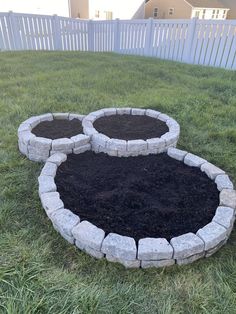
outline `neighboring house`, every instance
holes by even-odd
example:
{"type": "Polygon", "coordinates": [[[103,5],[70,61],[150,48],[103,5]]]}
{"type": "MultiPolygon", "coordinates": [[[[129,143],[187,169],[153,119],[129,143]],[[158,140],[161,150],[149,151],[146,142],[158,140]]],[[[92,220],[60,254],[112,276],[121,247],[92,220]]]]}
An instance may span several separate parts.
{"type": "MultiPolygon", "coordinates": [[[[219,0],[146,0],[145,11],[145,18],[152,17],[158,19],[188,19],[196,17],[200,19],[223,19],[223,20],[227,18],[227,14],[229,10],[229,6],[225,5],[219,0]]],[[[232,1],[236,1],[236,0],[232,0],[232,1]]]]}
{"type": "Polygon", "coordinates": [[[109,20],[118,18],[121,19],[143,19],[145,15],[145,4],[144,0],[69,0],[70,10],[70,16],[74,18],[88,19],[101,20],[109,20]]]}
{"type": "Polygon", "coordinates": [[[227,16],[227,19],[236,19],[236,0],[221,0],[222,3],[230,9],[230,10],[227,16]]]}

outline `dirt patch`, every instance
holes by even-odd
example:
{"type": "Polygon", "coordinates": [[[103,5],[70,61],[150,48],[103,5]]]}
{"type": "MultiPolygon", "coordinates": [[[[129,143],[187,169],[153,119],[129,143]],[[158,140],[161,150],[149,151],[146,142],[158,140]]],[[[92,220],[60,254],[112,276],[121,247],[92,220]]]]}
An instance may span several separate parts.
{"type": "Polygon", "coordinates": [[[55,119],[51,121],[46,121],[42,122],[32,129],[32,133],[36,135],[38,137],[42,137],[52,139],[65,138],[69,138],[76,135],[83,133],[83,130],[81,121],[77,119],[69,120],[65,120],[67,119],[60,120],[55,119]]]}
{"type": "Polygon", "coordinates": [[[143,140],[160,137],[164,134],[169,131],[168,126],[163,122],[157,119],[149,117],[144,115],[140,116],[125,114],[123,115],[114,115],[100,118],[96,120],[93,124],[94,128],[99,132],[104,134],[111,138],[127,140],[143,139],[143,140]]]}
{"type": "Polygon", "coordinates": [[[127,236],[134,237],[136,241],[145,237],[164,237],[169,240],[173,237],[189,232],[195,232],[212,220],[219,201],[219,193],[214,182],[197,168],[187,166],[181,162],[175,160],[164,154],[123,158],[111,157],[101,153],[88,152],[78,155],[69,155],[67,161],[59,167],[55,179],[58,191],[66,208],[79,215],[82,220],[87,220],[101,228],[107,233],[112,232],[127,236]]]}

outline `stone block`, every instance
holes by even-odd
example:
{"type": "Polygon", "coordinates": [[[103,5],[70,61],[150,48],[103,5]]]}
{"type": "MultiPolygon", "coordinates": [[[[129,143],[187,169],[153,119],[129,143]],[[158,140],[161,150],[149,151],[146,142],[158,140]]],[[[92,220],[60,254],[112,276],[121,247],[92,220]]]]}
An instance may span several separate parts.
{"type": "Polygon", "coordinates": [[[201,253],[196,254],[192,256],[182,259],[177,259],[177,261],[176,261],[178,265],[184,265],[192,263],[200,259],[201,257],[202,259],[205,255],[205,252],[201,252],[201,253]]]}
{"type": "Polygon", "coordinates": [[[156,149],[157,151],[162,150],[165,148],[165,140],[164,140],[160,138],[150,138],[152,139],[147,139],[146,142],[147,142],[147,146],[148,150],[150,150],[151,151],[156,149]]]}
{"type": "Polygon", "coordinates": [[[45,162],[47,160],[48,156],[49,155],[42,155],[29,153],[28,156],[29,160],[36,162],[45,162]]]}
{"type": "Polygon", "coordinates": [[[33,128],[40,123],[40,117],[38,116],[34,116],[30,118],[25,121],[25,123],[27,123],[31,125],[31,128],[33,128]]]}
{"type": "Polygon", "coordinates": [[[103,240],[105,236],[105,233],[102,229],[98,228],[94,225],[87,221],[83,221],[79,224],[74,228],[73,227],[72,233],[74,237],[76,240],[76,246],[78,243],[80,248],[85,247],[83,248],[88,247],[94,250],[99,251],[100,251],[103,240]]]}
{"type": "Polygon", "coordinates": [[[222,241],[221,241],[218,245],[211,249],[207,251],[206,250],[206,254],[205,257],[207,258],[211,256],[216,253],[219,249],[227,243],[227,239],[226,239],[222,241]]]}
{"type": "Polygon", "coordinates": [[[146,111],[146,109],[132,108],[131,113],[133,115],[145,115],[146,111]]]}
{"type": "Polygon", "coordinates": [[[177,160],[179,161],[183,161],[185,157],[187,154],[187,152],[182,150],[171,147],[169,148],[168,149],[167,154],[172,158],[177,160]]]}
{"type": "MultiPolygon", "coordinates": [[[[45,152],[49,152],[50,148],[51,150],[52,141],[53,140],[41,137],[35,137],[30,140],[30,146],[36,148],[39,152],[41,151],[43,155],[44,153],[45,152]]],[[[48,154],[49,156],[49,153],[48,154]]]]}
{"type": "Polygon", "coordinates": [[[235,209],[228,207],[223,206],[219,206],[216,211],[215,217],[214,215],[212,222],[213,221],[221,225],[227,229],[227,230],[231,230],[235,220],[235,209]]]}
{"type": "Polygon", "coordinates": [[[40,120],[40,122],[48,121],[52,121],[53,119],[53,114],[51,113],[45,113],[47,114],[43,114],[39,116],[40,120]]]}
{"type": "MultiPolygon", "coordinates": [[[[87,246],[83,247],[83,249],[80,249],[85,252],[91,256],[97,259],[102,259],[104,256],[104,254],[100,251],[95,250],[87,246]]],[[[75,241],[75,245],[79,248],[79,246],[77,245],[79,245],[78,241],[75,241]]]]}
{"type": "Polygon", "coordinates": [[[221,241],[225,240],[227,236],[227,229],[215,222],[211,222],[202,228],[197,231],[197,236],[201,238],[204,241],[205,245],[205,249],[206,251],[211,249],[218,245],[221,241]]]}
{"type": "Polygon", "coordinates": [[[155,260],[165,260],[172,259],[173,255],[173,248],[167,240],[163,238],[143,238],[145,239],[140,239],[138,243],[138,259],[141,260],[148,260],[146,261],[155,260]]]}
{"type": "Polygon", "coordinates": [[[170,119],[170,117],[166,114],[161,113],[158,117],[159,120],[164,122],[168,122],[166,121],[170,119]]]}
{"type": "Polygon", "coordinates": [[[57,169],[57,165],[54,163],[50,163],[52,162],[47,161],[44,166],[41,172],[41,176],[42,175],[50,176],[54,178],[56,175],[57,169]]]}
{"type": "Polygon", "coordinates": [[[60,139],[56,139],[52,141],[52,151],[57,152],[70,153],[74,147],[74,142],[70,139],[66,138],[62,138],[60,139]]]}
{"type": "Polygon", "coordinates": [[[236,192],[235,190],[227,189],[223,189],[220,193],[220,206],[224,206],[234,208],[232,209],[236,209],[236,192]]]}
{"type": "Polygon", "coordinates": [[[169,132],[171,131],[168,132],[161,136],[161,139],[165,140],[166,146],[170,146],[172,144],[176,144],[178,140],[179,136],[180,135],[176,132],[169,132]]]}
{"type": "Polygon", "coordinates": [[[49,218],[58,210],[64,208],[64,205],[62,201],[58,192],[51,192],[47,193],[44,193],[40,195],[40,197],[42,205],[46,212],[49,218]]]}
{"type": "Polygon", "coordinates": [[[206,160],[195,155],[191,153],[189,153],[185,156],[184,161],[184,163],[189,166],[194,167],[198,167],[200,168],[202,164],[206,163],[206,160]]]}
{"type": "Polygon", "coordinates": [[[110,138],[103,134],[99,133],[100,134],[94,134],[92,137],[92,143],[96,143],[95,144],[100,146],[104,148],[106,147],[108,142],[110,139],[110,138]]]}
{"type": "Polygon", "coordinates": [[[101,109],[96,111],[95,111],[91,114],[94,116],[96,116],[96,119],[103,117],[105,116],[103,115],[105,115],[103,110],[101,109]]]}
{"type": "Polygon", "coordinates": [[[145,115],[153,118],[157,119],[158,117],[161,113],[158,111],[150,109],[147,109],[145,113],[145,115]]]}
{"type": "Polygon", "coordinates": [[[80,154],[85,152],[91,150],[91,144],[88,144],[84,145],[80,147],[74,148],[73,151],[74,154],[80,154]]]}
{"type": "Polygon", "coordinates": [[[109,116],[114,115],[117,113],[116,108],[106,108],[101,110],[103,111],[105,116],[109,116]]]}
{"type": "Polygon", "coordinates": [[[31,132],[31,128],[32,129],[30,124],[28,123],[24,123],[20,124],[20,125],[18,129],[18,135],[19,137],[20,133],[26,131],[31,132]]]}
{"type": "Polygon", "coordinates": [[[132,140],[128,141],[127,146],[127,150],[133,152],[137,152],[145,150],[147,150],[147,142],[143,140],[139,139],[140,140],[132,140]]]}
{"type": "Polygon", "coordinates": [[[69,118],[69,113],[53,113],[53,118],[57,120],[68,120],[69,118]]]}
{"type": "Polygon", "coordinates": [[[118,139],[110,139],[109,141],[108,139],[107,145],[107,149],[111,151],[123,151],[125,152],[127,148],[127,141],[118,139]]]}
{"type": "Polygon", "coordinates": [[[83,130],[85,134],[91,137],[95,134],[98,134],[98,131],[93,127],[89,127],[85,126],[87,127],[83,127],[83,130]]]}
{"type": "Polygon", "coordinates": [[[70,138],[74,143],[74,148],[75,148],[88,144],[90,140],[90,137],[88,135],[80,134],[75,136],[74,136],[70,138]]]}
{"type": "Polygon", "coordinates": [[[56,153],[49,157],[47,161],[48,162],[56,164],[58,166],[59,166],[64,162],[65,162],[67,158],[66,154],[58,152],[59,153],[56,153]]]}
{"type": "Polygon", "coordinates": [[[72,113],[69,113],[69,115],[68,119],[71,120],[76,119],[82,121],[84,119],[85,115],[81,115],[72,113]]]}
{"type": "Polygon", "coordinates": [[[24,131],[20,133],[19,139],[23,144],[28,145],[32,139],[36,137],[31,131],[24,131]]]}
{"type": "Polygon", "coordinates": [[[136,246],[135,241],[133,238],[119,235],[114,233],[109,233],[104,240],[102,244],[102,248],[101,250],[103,253],[113,257],[118,258],[122,260],[136,260],[137,250],[136,246]]]}
{"type": "Polygon", "coordinates": [[[192,233],[188,233],[177,237],[172,238],[170,242],[170,243],[174,249],[174,259],[184,259],[193,255],[201,253],[204,251],[204,244],[203,240],[199,238],[199,237],[192,233]]]}
{"type": "Polygon", "coordinates": [[[157,261],[152,260],[148,261],[144,260],[141,261],[141,268],[145,269],[148,268],[155,268],[166,267],[171,266],[175,264],[175,260],[173,259],[169,259],[165,260],[155,260],[157,261]]]}
{"type": "Polygon", "coordinates": [[[233,184],[229,178],[229,176],[224,174],[220,175],[218,175],[215,180],[215,183],[217,184],[217,188],[220,192],[221,191],[224,189],[233,189],[233,184]]]}
{"type": "Polygon", "coordinates": [[[53,222],[53,225],[57,227],[57,230],[61,233],[59,234],[70,236],[68,237],[73,237],[72,233],[72,229],[77,225],[79,224],[80,220],[79,216],[78,216],[74,214],[69,210],[63,208],[58,210],[57,210],[53,213],[51,217],[51,221],[53,222]]]}
{"type": "Polygon", "coordinates": [[[39,188],[39,195],[44,194],[42,193],[55,192],[57,190],[56,183],[55,185],[54,179],[53,177],[44,175],[40,175],[38,178],[39,188]]]}
{"type": "MultiPolygon", "coordinates": [[[[83,119],[82,124],[84,130],[91,128],[94,128],[93,125],[92,121],[87,119],[87,117],[83,119]]],[[[87,134],[86,132],[85,134],[87,134]]]]}
{"type": "Polygon", "coordinates": [[[22,142],[20,141],[18,141],[18,145],[20,152],[24,155],[28,156],[28,146],[22,142]]]}
{"type": "Polygon", "coordinates": [[[122,264],[125,268],[139,268],[140,266],[140,261],[136,259],[137,260],[127,260],[121,259],[108,255],[106,255],[106,259],[110,262],[118,263],[122,264]]]}
{"type": "Polygon", "coordinates": [[[127,114],[131,114],[131,108],[116,108],[116,114],[121,115],[127,114]]]}
{"type": "Polygon", "coordinates": [[[201,166],[201,171],[206,173],[209,178],[213,180],[215,180],[216,177],[221,174],[225,174],[225,172],[223,170],[208,162],[207,162],[202,165],[201,166]]]}

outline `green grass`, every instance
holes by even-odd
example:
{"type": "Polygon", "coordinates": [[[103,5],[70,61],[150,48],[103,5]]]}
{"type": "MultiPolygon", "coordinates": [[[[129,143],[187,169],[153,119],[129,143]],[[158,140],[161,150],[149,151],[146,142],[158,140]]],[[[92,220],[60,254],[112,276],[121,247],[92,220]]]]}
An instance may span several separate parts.
{"type": "Polygon", "coordinates": [[[19,154],[17,146],[17,129],[19,124],[30,116],[48,112],[73,112],[86,113],[103,107],[126,106],[153,108],[169,114],[181,124],[181,133],[179,147],[200,155],[226,170],[236,184],[236,72],[197,67],[145,58],[108,54],[68,53],[0,53],[0,60],[0,305],[0,313],[24,314],[33,313],[152,313],[164,314],[193,313],[236,313],[236,232],[234,231],[227,245],[211,258],[201,260],[189,266],[143,270],[126,270],[120,265],[96,260],[77,250],[54,231],[41,206],[37,193],[37,179],[42,165],[31,162],[19,154]]]}

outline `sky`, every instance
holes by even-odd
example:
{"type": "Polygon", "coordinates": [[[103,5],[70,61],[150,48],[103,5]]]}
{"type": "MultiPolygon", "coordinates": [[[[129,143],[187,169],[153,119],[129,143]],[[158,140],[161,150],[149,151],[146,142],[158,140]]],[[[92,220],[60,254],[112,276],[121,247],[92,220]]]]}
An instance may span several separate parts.
{"type": "Polygon", "coordinates": [[[69,0],[0,0],[0,12],[5,12],[12,11],[18,13],[27,13],[47,15],[51,15],[56,14],[60,16],[69,16],[68,1],[69,0]]]}

